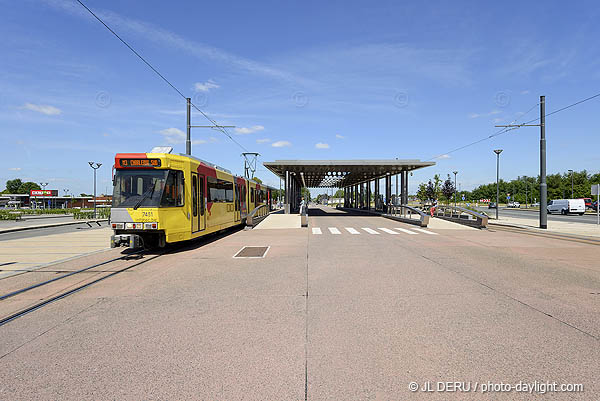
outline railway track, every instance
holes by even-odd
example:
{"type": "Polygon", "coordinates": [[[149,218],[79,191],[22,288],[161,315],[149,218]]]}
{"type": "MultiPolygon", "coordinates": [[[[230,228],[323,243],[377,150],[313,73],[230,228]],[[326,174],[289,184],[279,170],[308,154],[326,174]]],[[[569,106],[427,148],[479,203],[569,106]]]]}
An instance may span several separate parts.
{"type": "Polygon", "coordinates": [[[114,258],[63,274],[63,275],[20,288],[0,295],[0,327],[25,315],[82,290],[104,280],[127,271],[135,267],[155,259],[164,254],[164,252],[150,255],[144,251],[140,251],[114,258]],[[124,265],[112,270],[105,270],[107,266],[125,261],[124,265]],[[37,291],[42,293],[28,300],[27,295],[37,291]],[[82,278],[81,280],[76,280],[85,273],[95,273],[82,278]],[[65,285],[60,286],[61,279],[65,285]],[[99,268],[104,270],[95,271],[99,268]]]}

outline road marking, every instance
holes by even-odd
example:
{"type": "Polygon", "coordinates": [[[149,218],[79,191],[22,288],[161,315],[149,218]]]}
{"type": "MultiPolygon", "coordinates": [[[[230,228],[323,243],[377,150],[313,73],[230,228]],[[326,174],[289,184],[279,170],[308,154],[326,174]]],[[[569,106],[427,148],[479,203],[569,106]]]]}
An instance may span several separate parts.
{"type": "Polygon", "coordinates": [[[405,229],[401,228],[395,228],[395,229],[407,234],[414,235],[418,235],[418,233],[405,229]]]}
{"type": "Polygon", "coordinates": [[[361,228],[368,233],[371,234],[378,234],[380,233],[370,228],[363,228],[365,227],[361,228]]]}
{"type": "Polygon", "coordinates": [[[318,227],[313,227],[312,229],[312,233],[315,234],[322,234],[322,232],[320,228],[318,227]]]}
{"type": "Polygon", "coordinates": [[[341,234],[341,232],[335,227],[330,227],[328,228],[332,235],[333,234],[341,234]]]}
{"type": "Polygon", "coordinates": [[[380,230],[389,234],[396,235],[398,235],[398,233],[390,229],[386,228],[377,228],[380,230]]]}
{"type": "Polygon", "coordinates": [[[431,235],[437,235],[439,234],[431,231],[426,230],[417,228],[412,229],[416,231],[417,231],[431,235]]]}
{"type": "Polygon", "coordinates": [[[355,234],[360,234],[360,232],[355,229],[351,227],[346,227],[345,229],[351,234],[357,235],[355,234]]]}

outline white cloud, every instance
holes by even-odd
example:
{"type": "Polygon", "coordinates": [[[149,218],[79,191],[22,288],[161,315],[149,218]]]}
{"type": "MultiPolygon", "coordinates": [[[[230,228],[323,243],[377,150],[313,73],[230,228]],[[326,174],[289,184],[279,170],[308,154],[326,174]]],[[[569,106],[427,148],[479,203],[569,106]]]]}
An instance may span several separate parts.
{"type": "Polygon", "coordinates": [[[346,137],[340,134],[337,134],[334,136],[338,139],[343,139],[346,137]]]}
{"type": "Polygon", "coordinates": [[[20,171],[23,169],[19,167],[13,167],[8,169],[11,171],[20,171]]]}
{"type": "Polygon", "coordinates": [[[283,147],[290,147],[291,145],[292,144],[288,141],[277,141],[271,144],[272,147],[278,147],[276,148],[283,147]]]}
{"type": "Polygon", "coordinates": [[[526,95],[530,93],[530,91],[528,90],[523,90],[519,93],[522,95],[526,95]]]}
{"type": "Polygon", "coordinates": [[[447,154],[443,154],[438,156],[434,159],[449,159],[451,156],[447,154]]]}
{"type": "Polygon", "coordinates": [[[40,105],[29,103],[27,103],[22,107],[28,110],[34,111],[47,115],[58,115],[62,113],[60,109],[53,106],[47,105],[40,105]]]}
{"type": "Polygon", "coordinates": [[[499,114],[502,112],[498,110],[493,110],[487,113],[470,113],[468,117],[472,119],[482,117],[487,117],[499,114]]]}
{"type": "Polygon", "coordinates": [[[320,143],[315,144],[315,148],[320,149],[328,149],[330,148],[329,144],[325,143],[318,142],[320,143]]]}
{"type": "Polygon", "coordinates": [[[208,81],[204,83],[197,82],[194,86],[196,91],[204,92],[208,92],[212,89],[215,89],[221,87],[213,81],[212,80],[208,80],[208,81]]]}
{"type": "Polygon", "coordinates": [[[267,138],[262,138],[264,139],[257,139],[256,142],[257,143],[259,144],[266,143],[270,142],[271,140],[267,138]]]}
{"type": "MultiPolygon", "coordinates": [[[[166,143],[171,144],[178,144],[185,143],[186,137],[186,133],[178,128],[167,128],[158,132],[163,136],[166,143]]],[[[207,139],[196,139],[191,142],[193,145],[197,145],[210,143],[214,143],[218,142],[218,139],[214,137],[210,137],[207,139]]]]}
{"type": "Polygon", "coordinates": [[[251,134],[255,132],[261,131],[264,130],[264,126],[258,125],[254,125],[256,126],[248,127],[243,127],[235,128],[236,133],[240,135],[251,134]]]}
{"type": "Polygon", "coordinates": [[[175,144],[184,143],[186,138],[186,133],[181,130],[177,128],[168,128],[160,131],[160,133],[164,138],[167,143],[171,144],[175,144]]]}
{"type": "Polygon", "coordinates": [[[503,119],[501,118],[497,118],[493,119],[493,122],[495,123],[499,123],[503,121],[503,119]]]}
{"type": "MultiPolygon", "coordinates": [[[[119,33],[135,34],[145,40],[159,44],[168,48],[175,49],[188,53],[201,60],[211,59],[211,60],[224,63],[242,70],[271,77],[290,81],[297,80],[292,74],[253,60],[247,59],[206,44],[189,40],[175,33],[143,21],[125,17],[111,11],[93,8],[94,13],[96,14],[119,33]]],[[[44,2],[49,6],[63,11],[71,15],[97,23],[90,14],[78,5],[70,1],[58,0],[45,0],[44,2]]]]}

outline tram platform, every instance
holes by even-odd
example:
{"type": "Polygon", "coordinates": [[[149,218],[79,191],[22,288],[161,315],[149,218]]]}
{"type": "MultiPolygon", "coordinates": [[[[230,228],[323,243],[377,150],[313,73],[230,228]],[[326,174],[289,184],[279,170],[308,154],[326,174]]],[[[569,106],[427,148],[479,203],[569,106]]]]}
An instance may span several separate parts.
{"type": "Polygon", "coordinates": [[[258,224],[254,229],[297,229],[301,228],[301,216],[296,214],[272,213],[258,224]]]}

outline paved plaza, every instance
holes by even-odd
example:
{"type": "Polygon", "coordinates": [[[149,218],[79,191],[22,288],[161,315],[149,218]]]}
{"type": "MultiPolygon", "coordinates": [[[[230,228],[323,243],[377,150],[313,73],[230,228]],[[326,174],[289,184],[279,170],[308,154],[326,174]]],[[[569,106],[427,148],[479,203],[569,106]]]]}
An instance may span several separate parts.
{"type": "MultiPolygon", "coordinates": [[[[600,246],[502,231],[430,227],[423,229],[384,218],[311,207],[308,228],[238,230],[210,241],[190,244],[0,327],[0,399],[116,399],[397,400],[426,398],[422,391],[412,392],[409,387],[413,381],[423,388],[440,382],[499,383],[537,382],[583,383],[584,392],[552,394],[552,399],[593,399],[600,389],[597,378],[600,365],[600,246]],[[264,258],[232,258],[245,246],[269,246],[264,258]]],[[[427,399],[531,399],[533,395],[513,392],[507,393],[427,393],[427,399]]]]}

